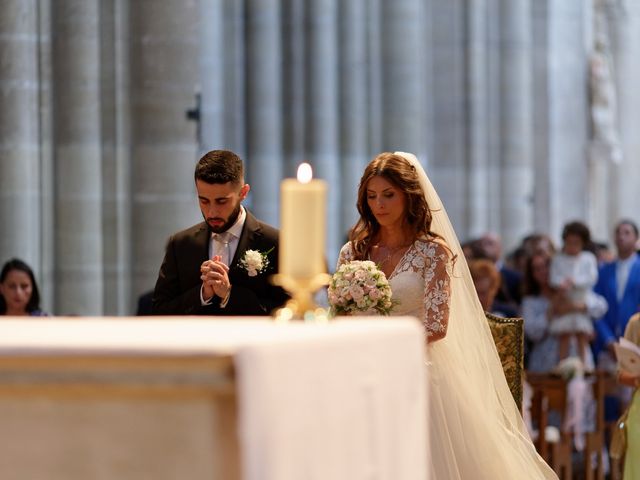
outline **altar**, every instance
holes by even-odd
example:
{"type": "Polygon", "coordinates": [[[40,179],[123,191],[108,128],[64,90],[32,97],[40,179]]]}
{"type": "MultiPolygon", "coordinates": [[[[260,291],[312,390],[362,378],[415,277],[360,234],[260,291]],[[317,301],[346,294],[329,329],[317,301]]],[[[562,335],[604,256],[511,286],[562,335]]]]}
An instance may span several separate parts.
{"type": "Polygon", "coordinates": [[[266,480],[341,479],[425,479],[428,451],[423,328],[414,318],[362,318],[319,324],[296,322],[281,324],[262,318],[233,319],[181,317],[5,319],[0,322],[0,476],[3,480],[176,479],[266,480]]]}

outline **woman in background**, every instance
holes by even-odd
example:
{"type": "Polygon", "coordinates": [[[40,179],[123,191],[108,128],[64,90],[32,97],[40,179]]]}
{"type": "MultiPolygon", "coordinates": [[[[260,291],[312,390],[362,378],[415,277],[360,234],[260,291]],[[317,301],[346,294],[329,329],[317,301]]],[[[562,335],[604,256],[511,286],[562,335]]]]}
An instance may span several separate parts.
{"type": "Polygon", "coordinates": [[[48,315],[40,310],[40,296],[39,292],[32,269],[24,262],[18,259],[12,259],[5,263],[0,274],[0,315],[13,316],[45,316],[48,315]]]}
{"type": "MultiPolygon", "coordinates": [[[[523,288],[523,299],[520,313],[524,320],[524,327],[526,339],[532,343],[526,364],[527,370],[542,373],[550,372],[558,363],[558,338],[549,332],[550,319],[555,316],[573,312],[585,313],[593,318],[598,318],[606,313],[608,306],[606,300],[601,296],[590,291],[583,302],[573,302],[566,296],[556,291],[550,284],[550,272],[551,258],[547,253],[539,252],[529,257],[525,265],[523,288]]],[[[587,370],[594,370],[594,360],[589,351],[584,365],[587,370]]],[[[570,342],[569,349],[570,354],[574,355],[579,351],[576,342],[570,342]]]]}
{"type": "MultiPolygon", "coordinates": [[[[640,383],[640,376],[634,375],[624,370],[619,370],[618,375],[618,379],[620,383],[634,388],[632,399],[628,412],[626,424],[626,436],[627,446],[625,455],[623,479],[635,479],[640,478],[640,395],[639,391],[640,383]]],[[[624,338],[632,342],[640,347],[640,312],[631,317],[625,329],[624,338]]]]}

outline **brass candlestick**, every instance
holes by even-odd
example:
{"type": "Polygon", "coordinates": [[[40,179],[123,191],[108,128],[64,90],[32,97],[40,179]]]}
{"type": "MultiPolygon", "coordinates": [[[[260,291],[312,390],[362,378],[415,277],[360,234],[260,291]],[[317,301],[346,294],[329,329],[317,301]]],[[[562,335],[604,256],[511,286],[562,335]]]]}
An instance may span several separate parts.
{"type": "Polygon", "coordinates": [[[271,282],[275,285],[281,286],[284,289],[291,295],[291,299],[282,308],[278,309],[274,312],[274,317],[276,321],[286,322],[291,319],[298,320],[321,321],[326,321],[327,317],[327,312],[323,309],[318,307],[314,300],[313,295],[320,287],[329,284],[332,276],[324,272],[311,277],[297,278],[287,274],[276,274],[271,277],[271,282]]]}

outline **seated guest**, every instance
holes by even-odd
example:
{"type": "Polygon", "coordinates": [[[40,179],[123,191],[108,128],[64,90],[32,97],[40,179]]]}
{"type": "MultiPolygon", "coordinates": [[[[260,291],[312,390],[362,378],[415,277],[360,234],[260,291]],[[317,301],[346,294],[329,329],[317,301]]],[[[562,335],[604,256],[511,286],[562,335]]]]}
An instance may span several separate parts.
{"type": "Polygon", "coordinates": [[[507,304],[496,301],[496,296],[500,288],[501,280],[500,272],[492,261],[487,259],[471,259],[468,264],[477,294],[484,310],[495,315],[503,317],[515,317],[517,312],[507,304]]]}
{"type": "Polygon", "coordinates": [[[606,242],[594,242],[593,244],[594,250],[599,266],[615,261],[616,257],[615,253],[606,242]]]}
{"type": "MultiPolygon", "coordinates": [[[[567,294],[555,290],[550,283],[550,273],[551,257],[542,251],[531,256],[525,265],[521,314],[524,320],[525,342],[527,348],[525,352],[525,367],[527,372],[542,373],[555,372],[569,376],[567,369],[573,364],[566,362],[563,368],[558,369],[558,337],[550,334],[549,325],[554,317],[572,312],[580,312],[588,314],[593,318],[600,316],[607,310],[606,299],[590,291],[583,302],[572,301],[567,294]]],[[[594,424],[593,410],[594,406],[592,397],[583,376],[575,375],[567,385],[567,399],[571,412],[568,417],[572,419],[576,448],[583,448],[584,440],[583,432],[592,429],[594,424]]],[[[561,427],[560,412],[552,411],[549,415],[549,425],[561,427]]],[[[593,356],[588,348],[584,368],[588,371],[594,368],[593,356]]],[[[569,347],[569,355],[576,356],[579,352],[578,343],[572,338],[569,347]]],[[[532,395],[530,387],[524,386],[532,395]]]]}
{"type": "Polygon", "coordinates": [[[545,253],[551,257],[555,254],[556,249],[552,239],[547,234],[534,232],[523,238],[520,244],[515,250],[511,252],[506,260],[510,267],[517,271],[521,276],[524,274],[526,261],[534,254],[539,253],[545,253]]]}
{"type": "MultiPolygon", "coordinates": [[[[526,264],[523,287],[524,294],[520,313],[524,320],[525,338],[529,343],[529,350],[525,363],[527,370],[543,373],[551,371],[558,364],[558,341],[556,336],[550,335],[549,330],[549,319],[557,315],[579,311],[588,313],[593,319],[601,316],[607,311],[607,302],[603,297],[592,292],[587,296],[584,302],[573,302],[565,295],[559,293],[551,287],[549,279],[551,258],[544,253],[538,253],[530,257],[526,264]]],[[[586,369],[591,370],[594,366],[593,357],[589,354],[586,359],[586,369]]],[[[570,354],[574,355],[578,352],[577,345],[574,341],[570,346],[570,354]]]]}
{"type": "Polygon", "coordinates": [[[498,235],[492,233],[488,233],[479,238],[482,254],[482,258],[486,258],[494,262],[500,274],[501,278],[500,286],[496,296],[497,301],[506,308],[513,312],[519,308],[521,297],[521,274],[517,271],[505,265],[502,258],[502,242],[498,235]]]}
{"type": "Polygon", "coordinates": [[[15,316],[45,316],[48,315],[40,310],[40,296],[35,277],[31,268],[24,261],[17,259],[12,259],[5,263],[0,274],[0,315],[15,316]]]}
{"type": "Polygon", "coordinates": [[[545,253],[551,257],[555,254],[557,250],[553,241],[549,235],[542,233],[533,233],[526,236],[522,241],[521,246],[525,250],[527,257],[529,257],[537,253],[545,253]]]}
{"type": "Polygon", "coordinates": [[[469,240],[461,244],[462,250],[467,261],[477,258],[486,258],[481,245],[479,238],[469,240]]]}

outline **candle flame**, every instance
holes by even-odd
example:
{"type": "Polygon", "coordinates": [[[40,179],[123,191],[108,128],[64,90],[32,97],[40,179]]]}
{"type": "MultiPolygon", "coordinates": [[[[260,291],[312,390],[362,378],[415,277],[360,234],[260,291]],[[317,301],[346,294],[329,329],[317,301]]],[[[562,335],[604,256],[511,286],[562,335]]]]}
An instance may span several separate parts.
{"type": "Polygon", "coordinates": [[[309,183],[312,178],[312,169],[310,163],[303,163],[299,165],[297,172],[297,180],[302,183],[309,183]]]}

